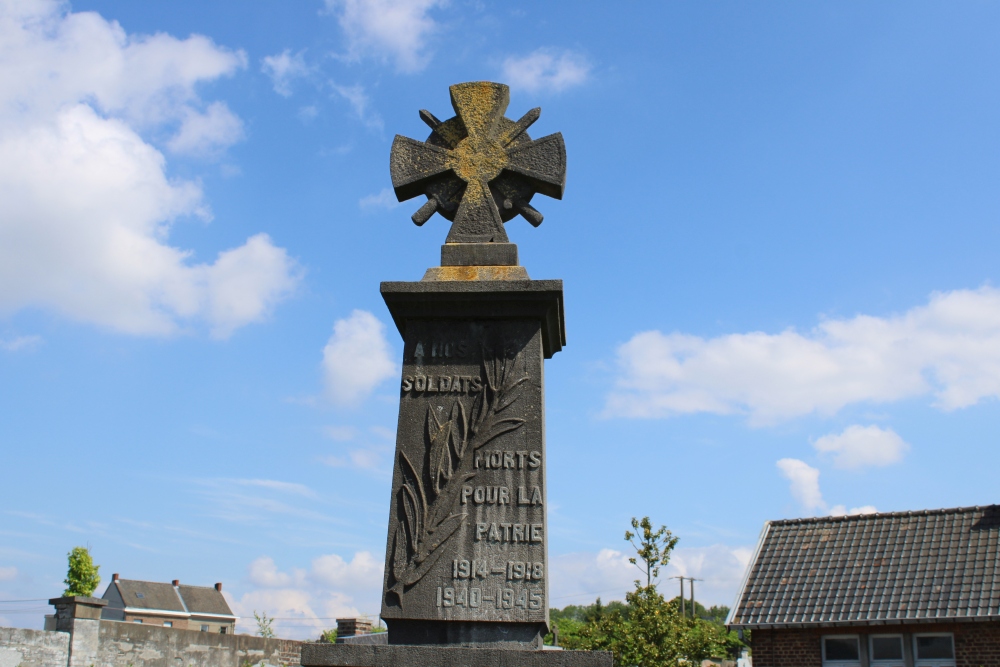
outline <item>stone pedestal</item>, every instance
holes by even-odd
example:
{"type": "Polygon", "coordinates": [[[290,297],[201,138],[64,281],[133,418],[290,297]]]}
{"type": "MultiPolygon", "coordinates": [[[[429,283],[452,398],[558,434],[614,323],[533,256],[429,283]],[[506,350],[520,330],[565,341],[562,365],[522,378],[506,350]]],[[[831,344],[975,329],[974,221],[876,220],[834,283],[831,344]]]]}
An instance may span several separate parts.
{"type": "Polygon", "coordinates": [[[400,406],[381,615],[389,628],[389,644],[430,644],[539,649],[548,625],[543,362],[565,344],[561,281],[503,280],[438,280],[425,278],[422,282],[385,282],[380,289],[405,343],[400,390],[400,406]]]}
{"type": "Polygon", "coordinates": [[[300,664],[311,667],[612,667],[612,653],[603,651],[519,650],[433,646],[404,646],[392,645],[374,646],[318,644],[303,644],[300,664]]]}

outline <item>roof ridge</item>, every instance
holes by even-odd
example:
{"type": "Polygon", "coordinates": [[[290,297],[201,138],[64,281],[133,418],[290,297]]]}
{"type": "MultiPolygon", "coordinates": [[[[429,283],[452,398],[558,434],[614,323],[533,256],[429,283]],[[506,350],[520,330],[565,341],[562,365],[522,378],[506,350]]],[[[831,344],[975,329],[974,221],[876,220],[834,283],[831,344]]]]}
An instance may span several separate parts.
{"type": "Polygon", "coordinates": [[[996,508],[1000,508],[997,504],[950,508],[915,510],[888,512],[879,512],[851,515],[816,517],[811,517],[777,520],[769,521],[773,525],[793,525],[800,524],[871,520],[877,518],[915,516],[923,516],[968,513],[996,508]]]}

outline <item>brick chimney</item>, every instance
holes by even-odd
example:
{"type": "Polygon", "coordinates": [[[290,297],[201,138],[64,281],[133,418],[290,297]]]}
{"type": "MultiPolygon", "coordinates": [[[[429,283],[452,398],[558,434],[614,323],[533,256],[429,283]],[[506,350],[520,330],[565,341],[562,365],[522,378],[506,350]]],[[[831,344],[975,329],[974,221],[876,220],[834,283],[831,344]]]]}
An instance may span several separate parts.
{"type": "Polygon", "coordinates": [[[222,591],[222,583],[220,582],[216,582],[214,587],[216,588],[214,589],[220,592],[222,591]]]}
{"type": "Polygon", "coordinates": [[[113,573],[112,577],[112,581],[116,583],[119,579],[119,574],[117,573],[113,573]]]}
{"type": "Polygon", "coordinates": [[[348,637],[371,633],[372,623],[369,619],[363,618],[337,618],[337,638],[348,637]]]}
{"type": "Polygon", "coordinates": [[[173,580],[172,579],[172,584],[174,587],[178,587],[179,585],[179,580],[177,579],[173,580]]]}

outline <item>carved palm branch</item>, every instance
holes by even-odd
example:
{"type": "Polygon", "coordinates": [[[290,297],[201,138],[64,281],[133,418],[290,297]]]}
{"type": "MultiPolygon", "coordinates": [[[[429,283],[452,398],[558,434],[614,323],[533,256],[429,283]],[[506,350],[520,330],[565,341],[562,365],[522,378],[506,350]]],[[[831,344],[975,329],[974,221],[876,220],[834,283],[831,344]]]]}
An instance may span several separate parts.
{"type": "Polygon", "coordinates": [[[518,429],[525,423],[525,419],[501,417],[519,398],[522,386],[529,378],[525,375],[516,379],[512,377],[517,359],[507,359],[504,355],[488,354],[484,351],[481,372],[484,386],[474,400],[471,420],[461,400],[454,401],[447,421],[441,422],[432,408],[428,408],[425,424],[426,456],[426,476],[416,469],[403,452],[399,452],[399,464],[403,481],[397,493],[397,529],[394,537],[392,574],[395,581],[390,590],[412,586],[426,574],[443,552],[440,548],[455,532],[468,513],[456,513],[455,508],[461,487],[476,475],[474,468],[475,452],[500,436],[518,429]],[[425,479],[431,483],[425,490],[425,479]]]}

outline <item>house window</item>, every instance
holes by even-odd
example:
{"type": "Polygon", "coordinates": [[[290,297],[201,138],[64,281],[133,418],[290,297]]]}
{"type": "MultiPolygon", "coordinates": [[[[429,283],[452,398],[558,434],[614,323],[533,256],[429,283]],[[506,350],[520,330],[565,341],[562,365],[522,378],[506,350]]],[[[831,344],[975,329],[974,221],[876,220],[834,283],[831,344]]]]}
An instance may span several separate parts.
{"type": "Polygon", "coordinates": [[[140,599],[144,599],[145,597],[143,593],[139,592],[135,592],[135,594],[136,598],[140,599]]]}
{"type": "Polygon", "coordinates": [[[132,622],[135,623],[139,623],[139,624],[143,623],[143,619],[133,619],[132,622]]]}
{"type": "Polygon", "coordinates": [[[172,621],[164,621],[163,624],[164,627],[172,627],[173,625],[172,621]]]}
{"type": "Polygon", "coordinates": [[[220,633],[223,634],[227,634],[227,629],[225,626],[221,626],[223,627],[220,627],[220,633]]]}
{"type": "Polygon", "coordinates": [[[823,667],[860,667],[860,645],[858,636],[851,636],[836,635],[822,637],[823,655],[823,667]]]}
{"type": "Polygon", "coordinates": [[[914,647],[915,667],[955,667],[953,636],[949,634],[923,634],[914,636],[914,647]]]}
{"type": "Polygon", "coordinates": [[[903,663],[903,639],[901,635],[874,635],[870,637],[870,662],[873,667],[902,667],[903,663]]]}
{"type": "Polygon", "coordinates": [[[206,624],[202,624],[201,627],[201,631],[204,632],[208,632],[209,630],[209,625],[206,624]]]}

